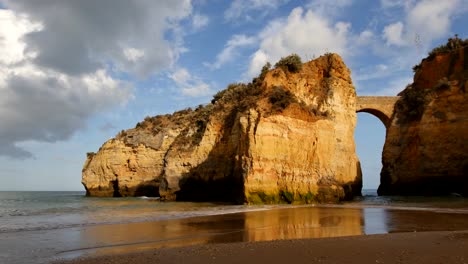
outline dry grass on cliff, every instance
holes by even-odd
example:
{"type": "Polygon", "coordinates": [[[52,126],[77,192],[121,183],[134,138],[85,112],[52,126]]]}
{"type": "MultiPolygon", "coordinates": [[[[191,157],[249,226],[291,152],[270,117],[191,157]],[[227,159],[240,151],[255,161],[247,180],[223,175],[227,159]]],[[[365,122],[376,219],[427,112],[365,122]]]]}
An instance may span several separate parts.
{"type": "MultiPolygon", "coordinates": [[[[279,112],[283,110],[293,103],[299,103],[296,97],[290,92],[279,86],[273,87],[272,91],[268,92],[263,82],[267,74],[270,71],[271,65],[268,61],[263,67],[259,76],[255,78],[249,84],[240,83],[236,83],[228,85],[227,89],[221,91],[214,95],[212,102],[215,106],[215,109],[224,108],[235,106],[238,111],[244,111],[251,108],[256,108],[260,100],[267,97],[271,105],[271,112],[279,112]]],[[[296,54],[292,54],[282,58],[275,65],[275,69],[279,68],[286,72],[296,73],[302,69],[302,62],[300,57],[296,54]]]]}
{"type": "MultiPolygon", "coordinates": [[[[163,132],[167,129],[181,131],[174,144],[192,144],[201,140],[207,125],[211,118],[223,121],[226,126],[232,125],[236,117],[250,109],[257,109],[262,115],[267,116],[277,114],[289,109],[295,113],[300,112],[300,116],[326,116],[326,113],[322,113],[301,101],[293,94],[282,86],[271,87],[267,90],[264,80],[267,74],[272,71],[270,63],[266,63],[259,76],[255,78],[249,83],[237,83],[229,84],[227,88],[216,93],[210,103],[205,106],[201,105],[194,109],[189,108],[169,114],[151,117],[147,116],[144,120],[138,123],[133,130],[144,131],[149,134],[154,135],[163,132]]],[[[296,73],[301,71],[303,65],[300,57],[296,54],[291,55],[280,59],[275,65],[274,72],[282,71],[287,75],[296,73]]],[[[115,138],[125,140],[129,131],[122,130],[115,138]]]]}
{"type": "Polygon", "coordinates": [[[459,49],[468,46],[468,39],[460,39],[457,34],[452,38],[448,39],[446,44],[443,44],[433,49],[429,52],[429,54],[428,58],[432,58],[438,54],[444,53],[448,53],[459,49]]]}
{"type": "MultiPolygon", "coordinates": [[[[449,38],[446,43],[436,47],[433,49],[428,53],[428,57],[422,60],[430,60],[437,56],[437,55],[445,53],[449,53],[465,47],[468,47],[468,39],[460,39],[456,33],[453,38],[449,38]]],[[[412,68],[414,72],[418,71],[421,67],[422,63],[419,63],[412,68]]]]}
{"type": "MultiPolygon", "coordinates": [[[[420,64],[413,67],[415,74],[415,82],[407,86],[403,91],[398,94],[401,98],[396,105],[396,113],[400,123],[419,121],[422,117],[429,103],[445,91],[451,89],[452,78],[461,85],[460,92],[465,90],[464,84],[468,79],[466,71],[463,74],[460,69],[456,70],[456,64],[463,60],[466,66],[468,62],[467,51],[461,54],[465,54],[465,58],[460,58],[460,52],[468,47],[468,39],[462,40],[456,34],[454,38],[449,38],[446,43],[437,47],[430,51],[428,57],[423,59],[420,64]],[[438,60],[434,62],[434,58],[442,54],[447,59],[438,60]],[[436,81],[438,82],[430,81],[429,74],[432,79],[435,75],[442,78],[436,81]],[[426,84],[431,83],[431,88],[426,84]],[[420,83],[418,79],[424,79],[420,83]],[[459,71],[454,75],[454,71],[459,71]]],[[[467,67],[462,65],[461,67],[467,67]]]]}
{"type": "Polygon", "coordinates": [[[275,68],[281,68],[286,71],[293,72],[291,73],[299,72],[302,68],[302,62],[300,56],[294,53],[286,57],[281,58],[275,65],[275,68]]]}
{"type": "Polygon", "coordinates": [[[167,133],[169,130],[179,135],[174,143],[181,144],[192,143],[201,140],[203,134],[205,130],[213,108],[212,103],[204,106],[200,105],[195,109],[189,108],[175,112],[172,114],[161,115],[152,117],[147,116],[144,120],[138,123],[134,129],[123,130],[116,135],[116,139],[122,140],[126,143],[132,145],[142,143],[146,140],[153,141],[153,137],[161,133],[167,133]],[[136,134],[140,137],[136,140],[133,138],[136,134]]]}

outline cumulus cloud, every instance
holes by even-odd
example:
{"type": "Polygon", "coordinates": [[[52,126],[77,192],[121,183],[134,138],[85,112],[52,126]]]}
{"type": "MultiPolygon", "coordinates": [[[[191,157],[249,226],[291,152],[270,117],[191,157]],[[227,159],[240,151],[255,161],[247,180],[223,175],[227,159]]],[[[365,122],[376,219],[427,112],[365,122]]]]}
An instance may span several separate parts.
{"type": "Polygon", "coordinates": [[[394,1],[380,0],[380,9],[369,28],[372,33],[369,38],[360,36],[358,43],[364,38],[368,44],[361,49],[374,57],[375,63],[371,64],[367,63],[359,65],[357,69],[353,71],[353,80],[370,86],[366,93],[375,94],[371,90],[378,91],[379,94],[395,94],[403,89],[411,80],[412,73],[411,68],[427,55],[427,51],[434,47],[434,43],[448,38],[452,30],[452,25],[459,15],[466,11],[468,2],[464,0],[451,0],[445,1],[423,0],[418,1],[412,0],[400,0],[394,1]]]}
{"type": "Polygon", "coordinates": [[[226,21],[234,22],[239,21],[252,21],[252,15],[259,16],[265,16],[270,12],[276,9],[282,5],[290,1],[288,0],[233,0],[230,5],[228,9],[224,13],[224,17],[226,21]]]}
{"type": "Polygon", "coordinates": [[[314,55],[320,55],[326,52],[336,52],[345,57],[348,53],[349,49],[347,48],[348,44],[350,24],[341,22],[333,23],[327,19],[310,10],[305,11],[301,8],[295,8],[289,15],[287,19],[281,19],[273,21],[260,33],[260,48],[253,54],[249,67],[248,76],[251,77],[256,75],[267,61],[274,62],[278,61],[281,57],[286,56],[292,53],[296,53],[304,58],[314,55]]]}
{"type": "Polygon", "coordinates": [[[131,88],[123,82],[112,79],[102,70],[87,75],[80,78],[69,76],[54,72],[44,72],[33,68],[11,73],[6,79],[6,85],[0,89],[0,119],[2,123],[0,127],[0,145],[1,143],[0,155],[18,158],[27,158],[33,155],[18,147],[17,143],[27,141],[55,142],[68,139],[76,130],[84,128],[87,120],[92,114],[108,109],[118,103],[124,103],[131,95],[131,88]]]}
{"type": "Polygon", "coordinates": [[[85,127],[88,119],[97,113],[108,110],[125,103],[133,96],[133,87],[128,83],[115,77],[122,73],[144,78],[173,65],[183,48],[179,42],[172,44],[171,35],[177,35],[176,31],[179,21],[191,16],[192,8],[189,0],[134,1],[120,0],[83,1],[61,0],[28,1],[23,0],[7,0],[1,3],[6,9],[0,9],[0,143],[0,155],[16,158],[31,158],[33,154],[20,147],[22,142],[54,142],[69,139],[76,131],[85,127]]]}
{"type": "Polygon", "coordinates": [[[388,45],[405,46],[414,45],[416,35],[419,41],[427,46],[431,44],[433,40],[439,39],[447,34],[451,26],[451,19],[463,5],[463,1],[459,0],[449,0],[445,1],[431,0],[398,2],[391,5],[389,1],[380,1],[383,8],[403,7],[405,14],[405,20],[387,25],[383,30],[383,37],[388,45]]]}
{"type": "Polygon", "coordinates": [[[255,44],[257,40],[255,37],[250,37],[242,34],[240,35],[235,35],[231,37],[231,38],[226,44],[224,48],[216,57],[216,61],[212,64],[208,64],[208,66],[214,69],[218,69],[223,65],[228,62],[232,61],[238,54],[237,53],[238,49],[255,44]]]}
{"type": "Polygon", "coordinates": [[[194,97],[204,96],[208,95],[212,93],[210,86],[199,78],[190,74],[188,70],[184,68],[179,68],[169,76],[176,84],[181,90],[183,95],[194,97]]]}
{"type": "Polygon", "coordinates": [[[106,62],[110,60],[115,62],[123,71],[145,76],[155,71],[160,70],[172,64],[179,51],[164,37],[165,32],[179,19],[187,17],[191,11],[190,1],[183,0],[177,1],[168,0],[152,1],[105,0],[97,1],[49,0],[39,1],[16,0],[6,1],[7,7],[18,13],[27,14],[30,20],[43,24],[43,30],[31,32],[25,36],[28,50],[38,53],[33,62],[40,66],[60,71],[74,75],[89,73],[105,66],[106,62]],[[125,56],[124,50],[132,49],[144,51],[144,55],[135,61],[125,56]]]}
{"type": "Polygon", "coordinates": [[[427,39],[431,40],[439,38],[445,35],[449,30],[451,21],[450,17],[452,17],[457,10],[457,8],[461,3],[461,1],[455,0],[440,1],[434,0],[425,0],[417,3],[408,13],[407,21],[410,28],[415,32],[420,32],[427,39]]]}
{"type": "Polygon", "coordinates": [[[3,66],[19,62],[24,59],[25,53],[25,49],[26,45],[21,39],[24,34],[41,29],[41,25],[37,23],[33,23],[27,19],[27,17],[23,15],[16,15],[13,11],[9,10],[0,10],[0,23],[3,27],[0,27],[0,44],[2,48],[0,51],[0,62],[3,66]]]}
{"type": "Polygon", "coordinates": [[[384,39],[386,39],[387,44],[401,46],[406,45],[407,43],[403,38],[403,24],[402,22],[398,22],[386,26],[383,31],[384,39]]]}

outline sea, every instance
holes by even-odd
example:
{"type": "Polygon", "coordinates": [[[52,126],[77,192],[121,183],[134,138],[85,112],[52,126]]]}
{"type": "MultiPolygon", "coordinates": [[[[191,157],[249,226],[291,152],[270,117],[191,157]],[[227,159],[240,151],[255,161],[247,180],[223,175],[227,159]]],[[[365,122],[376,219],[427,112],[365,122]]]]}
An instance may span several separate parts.
{"type": "Polygon", "coordinates": [[[363,190],[363,196],[350,201],[336,204],[294,205],[236,205],[216,203],[162,202],[156,197],[98,198],[85,196],[85,192],[36,192],[0,191],[0,263],[49,263],[58,259],[68,259],[105,254],[121,253],[165,247],[182,246],[211,243],[221,243],[342,236],[445,230],[468,230],[468,199],[455,194],[443,197],[406,197],[400,196],[382,197],[377,195],[375,190],[363,190]]]}

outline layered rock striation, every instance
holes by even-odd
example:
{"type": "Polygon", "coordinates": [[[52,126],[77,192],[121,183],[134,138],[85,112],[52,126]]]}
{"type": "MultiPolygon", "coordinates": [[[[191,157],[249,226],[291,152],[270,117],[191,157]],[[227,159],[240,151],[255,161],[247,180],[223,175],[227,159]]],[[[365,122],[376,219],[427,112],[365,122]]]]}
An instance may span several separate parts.
{"type": "Polygon", "coordinates": [[[89,196],[130,196],[137,195],[158,196],[167,200],[214,200],[241,203],[294,203],[327,202],[348,199],[360,193],[362,182],[359,162],[355,152],[354,131],[356,120],[356,94],[350,78],[350,72],[338,55],[329,54],[297,67],[282,63],[268,72],[266,67],[260,76],[248,84],[234,84],[215,95],[211,104],[177,112],[171,115],[148,117],[135,128],[123,131],[113,139],[106,142],[97,153],[89,154],[84,166],[82,182],[89,196]]]}
{"type": "Polygon", "coordinates": [[[394,113],[387,134],[382,157],[383,165],[381,176],[381,184],[378,191],[379,195],[443,195],[453,193],[468,195],[468,49],[468,45],[461,47],[449,42],[445,52],[433,53],[419,65],[415,67],[414,82],[400,93],[401,98],[396,104],[394,113]]]}

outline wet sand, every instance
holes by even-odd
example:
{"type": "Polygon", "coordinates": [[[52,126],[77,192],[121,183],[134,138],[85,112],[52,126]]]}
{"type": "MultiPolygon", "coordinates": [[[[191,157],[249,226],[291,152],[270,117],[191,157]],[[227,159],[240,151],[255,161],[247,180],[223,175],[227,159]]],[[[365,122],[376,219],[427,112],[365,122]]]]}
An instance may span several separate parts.
{"type": "Polygon", "coordinates": [[[50,263],[55,260],[72,263],[197,263],[205,262],[220,263],[265,262],[280,263],[291,259],[306,262],[328,260],[324,263],[356,263],[351,261],[370,258],[374,264],[381,257],[387,263],[399,263],[394,261],[398,255],[408,261],[429,255],[440,261],[444,255],[452,262],[419,262],[426,263],[468,263],[467,252],[468,231],[468,213],[450,210],[442,212],[431,210],[407,210],[383,208],[347,208],[306,206],[308,207],[286,208],[148,222],[97,225],[58,229],[2,233],[0,241],[0,263],[17,264],[36,263],[50,263]],[[454,231],[462,233],[450,233],[454,231]]]}
{"type": "Polygon", "coordinates": [[[89,258],[82,258],[60,263],[75,264],[86,264],[163,263],[188,263],[192,264],[201,263],[259,263],[282,264],[290,262],[299,263],[428,263],[468,263],[468,231],[442,231],[437,232],[420,232],[343,237],[312,239],[269,241],[265,242],[247,242],[239,243],[202,245],[178,248],[167,248],[142,252],[89,258]]]}
{"type": "Polygon", "coordinates": [[[231,214],[153,222],[90,227],[80,231],[81,247],[63,251],[56,255],[64,263],[231,263],[282,263],[293,260],[300,263],[468,263],[468,230],[468,215],[463,213],[444,213],[429,211],[396,210],[377,208],[337,208],[303,207],[231,214]]]}

